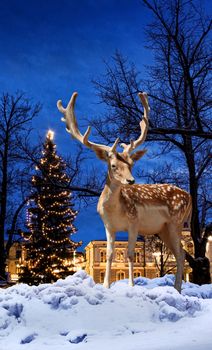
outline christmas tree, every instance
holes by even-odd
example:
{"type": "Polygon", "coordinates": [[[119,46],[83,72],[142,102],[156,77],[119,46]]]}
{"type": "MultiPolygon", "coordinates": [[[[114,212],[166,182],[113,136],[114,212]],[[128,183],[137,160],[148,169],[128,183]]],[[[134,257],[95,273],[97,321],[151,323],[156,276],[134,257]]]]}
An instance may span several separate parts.
{"type": "Polygon", "coordinates": [[[24,265],[19,281],[31,284],[47,283],[55,281],[59,278],[63,278],[73,273],[73,256],[77,247],[83,243],[77,243],[72,241],[70,237],[76,232],[73,222],[78,212],[74,210],[70,198],[71,192],[68,188],[69,179],[65,172],[66,166],[62,159],[56,154],[56,147],[53,141],[54,133],[50,130],[47,135],[42,153],[43,155],[36,169],[37,171],[36,175],[32,177],[33,197],[27,211],[27,225],[30,231],[29,242],[25,245],[26,251],[26,267],[24,265]]]}

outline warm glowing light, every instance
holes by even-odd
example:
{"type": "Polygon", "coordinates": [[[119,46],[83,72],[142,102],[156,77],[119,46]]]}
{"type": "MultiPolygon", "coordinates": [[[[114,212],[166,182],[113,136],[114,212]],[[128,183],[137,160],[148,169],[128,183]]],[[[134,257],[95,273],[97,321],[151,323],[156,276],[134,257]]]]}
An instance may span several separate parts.
{"type": "Polygon", "coordinates": [[[152,256],[158,257],[162,254],[159,252],[155,252],[151,254],[154,255],[152,256]]]}
{"type": "MultiPolygon", "coordinates": [[[[72,209],[70,201],[71,191],[65,188],[70,181],[65,172],[65,164],[60,157],[56,155],[56,147],[52,141],[54,137],[54,132],[49,129],[46,135],[47,139],[44,146],[43,154],[39,164],[35,166],[39,173],[32,177],[32,185],[36,190],[36,196],[29,200],[26,216],[27,225],[30,232],[30,237],[24,237],[27,243],[26,247],[27,261],[22,267],[27,266],[33,279],[37,279],[45,282],[46,276],[53,280],[60,278],[70,272],[77,271],[78,258],[75,252],[78,246],[82,246],[82,242],[77,243],[72,241],[71,236],[77,231],[73,224],[78,212],[72,209]],[[61,188],[55,188],[54,180],[62,185],[61,188]],[[42,173],[41,169],[45,169],[45,174],[42,173]],[[70,248],[73,253],[73,256],[70,255],[70,248]]],[[[21,269],[21,267],[17,265],[17,268],[21,269]]]]}
{"type": "Polygon", "coordinates": [[[51,140],[53,140],[54,136],[54,131],[50,130],[48,130],[47,137],[51,140]]]}

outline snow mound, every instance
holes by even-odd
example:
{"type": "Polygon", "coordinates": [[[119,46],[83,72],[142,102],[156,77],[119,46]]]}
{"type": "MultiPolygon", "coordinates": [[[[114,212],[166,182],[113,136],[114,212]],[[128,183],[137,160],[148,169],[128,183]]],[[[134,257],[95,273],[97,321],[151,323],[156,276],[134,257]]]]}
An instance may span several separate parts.
{"type": "Polygon", "coordinates": [[[88,349],[92,341],[102,335],[109,337],[129,336],[151,332],[156,326],[165,322],[175,323],[181,319],[197,317],[206,309],[203,300],[212,298],[212,285],[198,286],[191,283],[183,283],[183,290],[181,295],[173,288],[174,276],[169,275],[151,280],[143,277],[135,278],[135,287],[129,287],[126,280],[113,283],[110,289],[105,289],[102,285],[94,283],[93,279],[82,270],[63,280],[59,280],[53,284],[45,284],[38,286],[29,286],[25,284],[16,285],[7,289],[0,289],[0,349],[6,350],[11,348],[4,347],[7,339],[12,339],[13,348],[22,349],[23,344],[29,344],[31,350],[34,346],[38,348],[39,340],[47,337],[49,346],[56,343],[63,347],[72,344],[89,344],[88,349]],[[52,336],[49,337],[49,331],[52,336]]]}
{"type": "MultiPolygon", "coordinates": [[[[212,299],[212,284],[208,284],[200,286],[190,282],[184,282],[183,280],[182,287],[182,295],[192,296],[205,299],[212,299]]],[[[163,276],[165,277],[150,279],[143,277],[139,277],[135,279],[135,285],[145,286],[147,289],[151,289],[156,287],[159,286],[174,286],[175,276],[170,274],[168,275],[163,276]]]]}

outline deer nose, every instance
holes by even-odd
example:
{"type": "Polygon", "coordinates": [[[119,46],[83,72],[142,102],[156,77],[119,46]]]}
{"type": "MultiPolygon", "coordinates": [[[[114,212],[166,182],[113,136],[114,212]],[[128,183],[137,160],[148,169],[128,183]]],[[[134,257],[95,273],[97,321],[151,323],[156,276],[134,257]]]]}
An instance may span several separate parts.
{"type": "Polygon", "coordinates": [[[128,180],[130,179],[125,180],[127,181],[127,183],[131,185],[135,183],[135,180],[133,179],[128,180]]]}

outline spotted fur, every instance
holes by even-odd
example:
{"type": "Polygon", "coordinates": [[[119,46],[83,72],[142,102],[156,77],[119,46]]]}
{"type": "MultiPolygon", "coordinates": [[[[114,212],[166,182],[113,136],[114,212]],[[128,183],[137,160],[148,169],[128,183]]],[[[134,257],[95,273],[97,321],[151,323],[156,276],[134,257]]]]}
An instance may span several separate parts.
{"type": "Polygon", "coordinates": [[[151,204],[153,203],[161,205],[168,206],[169,211],[170,215],[176,217],[176,220],[180,222],[183,220],[184,214],[190,202],[190,195],[185,191],[173,185],[165,184],[149,184],[139,185],[135,185],[127,186],[122,186],[121,191],[121,196],[127,209],[127,213],[129,217],[134,218],[137,216],[137,205],[151,204]]]}

